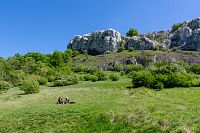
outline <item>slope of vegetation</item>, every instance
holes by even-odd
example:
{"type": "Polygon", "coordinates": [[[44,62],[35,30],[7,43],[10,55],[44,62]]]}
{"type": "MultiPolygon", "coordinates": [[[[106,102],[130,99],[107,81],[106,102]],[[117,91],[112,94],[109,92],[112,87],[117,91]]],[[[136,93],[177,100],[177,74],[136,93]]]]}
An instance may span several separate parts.
{"type": "Polygon", "coordinates": [[[200,104],[199,98],[200,90],[200,65],[197,63],[189,64],[185,61],[181,60],[173,64],[170,60],[154,61],[152,57],[156,55],[169,56],[188,57],[188,55],[197,55],[200,53],[160,51],[125,51],[121,52],[95,56],[91,56],[86,53],[80,53],[76,51],[67,50],[63,52],[56,51],[50,54],[34,53],[29,53],[25,55],[16,54],[16,55],[7,59],[0,59],[0,132],[200,132],[199,122],[200,104]],[[77,102],[72,105],[57,105],[56,101],[60,96],[65,97],[70,97],[70,100],[77,102]],[[133,59],[133,63],[126,63],[128,58],[133,59]],[[135,64],[136,57],[139,64],[135,64]]]}

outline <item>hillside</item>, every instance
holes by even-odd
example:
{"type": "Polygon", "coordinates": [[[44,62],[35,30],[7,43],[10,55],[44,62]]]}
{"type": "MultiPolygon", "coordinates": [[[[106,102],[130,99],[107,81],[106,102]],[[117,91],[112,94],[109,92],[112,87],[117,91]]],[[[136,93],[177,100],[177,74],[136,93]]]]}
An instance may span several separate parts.
{"type": "Polygon", "coordinates": [[[62,52],[56,51],[49,54],[45,54],[37,52],[30,52],[24,55],[17,54],[6,59],[0,58],[0,132],[4,133],[41,132],[84,132],[89,133],[98,132],[113,133],[148,132],[152,133],[159,132],[177,132],[192,133],[200,132],[200,101],[199,97],[200,93],[200,54],[199,50],[200,42],[200,20],[199,18],[189,21],[172,25],[172,30],[156,32],[145,34],[139,34],[136,29],[132,28],[127,33],[126,37],[122,36],[118,31],[111,29],[93,32],[82,36],[75,36],[68,45],[68,49],[62,52]]]}

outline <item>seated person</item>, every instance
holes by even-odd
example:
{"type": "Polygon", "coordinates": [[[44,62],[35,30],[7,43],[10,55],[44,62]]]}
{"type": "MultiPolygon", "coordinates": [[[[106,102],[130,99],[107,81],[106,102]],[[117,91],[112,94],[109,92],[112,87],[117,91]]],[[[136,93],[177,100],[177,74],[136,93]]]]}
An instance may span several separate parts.
{"type": "Polygon", "coordinates": [[[66,104],[70,103],[69,100],[69,98],[67,96],[64,102],[64,104],[66,104]]]}
{"type": "Polygon", "coordinates": [[[57,103],[58,104],[64,104],[63,99],[60,97],[59,96],[57,103]]]}

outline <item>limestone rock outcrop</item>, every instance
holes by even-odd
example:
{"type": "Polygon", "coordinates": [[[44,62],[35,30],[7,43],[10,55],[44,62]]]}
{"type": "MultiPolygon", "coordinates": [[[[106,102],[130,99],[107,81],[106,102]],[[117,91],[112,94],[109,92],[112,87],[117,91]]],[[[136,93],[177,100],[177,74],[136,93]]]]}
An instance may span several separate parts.
{"type": "Polygon", "coordinates": [[[170,48],[172,48],[176,47],[181,50],[196,51],[200,51],[200,18],[198,18],[191,21],[187,22],[186,21],[184,25],[179,28],[178,29],[178,30],[173,33],[172,34],[170,48]]]}
{"type": "Polygon", "coordinates": [[[129,47],[134,47],[135,50],[152,50],[157,46],[161,46],[160,43],[155,42],[146,37],[134,36],[135,37],[131,37],[126,40],[128,40],[127,43],[128,41],[126,48],[129,49],[131,48],[129,47]]]}
{"type": "Polygon", "coordinates": [[[109,30],[104,30],[98,31],[81,36],[80,35],[76,36],[72,39],[68,45],[68,48],[74,50],[78,50],[82,52],[86,51],[87,52],[91,54],[102,54],[108,52],[116,52],[121,45],[123,41],[122,42],[121,34],[117,31],[113,29],[107,29],[109,30]]]}

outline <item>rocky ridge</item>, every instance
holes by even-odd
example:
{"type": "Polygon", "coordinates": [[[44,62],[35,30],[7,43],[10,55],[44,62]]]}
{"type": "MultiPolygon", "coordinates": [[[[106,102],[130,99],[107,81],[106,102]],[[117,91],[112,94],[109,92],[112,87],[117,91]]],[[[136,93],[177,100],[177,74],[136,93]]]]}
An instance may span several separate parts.
{"type": "Polygon", "coordinates": [[[190,21],[180,23],[180,25],[174,32],[173,30],[163,31],[148,33],[143,35],[130,37],[122,37],[122,35],[117,31],[113,29],[104,30],[100,31],[93,32],[82,36],[78,35],[73,38],[68,45],[68,49],[77,50],[82,52],[86,52],[90,54],[102,54],[110,52],[117,52],[120,47],[123,46],[127,49],[129,49],[132,47],[137,50],[152,50],[156,48],[170,48],[168,49],[176,48],[181,50],[194,51],[200,51],[200,18],[197,18],[190,21]]]}

